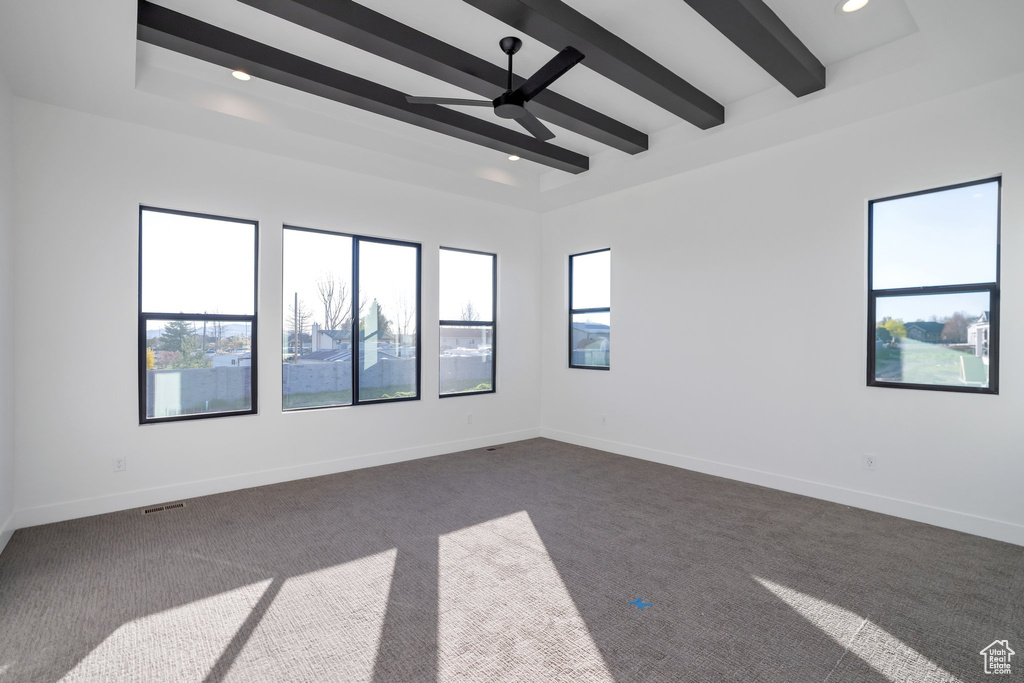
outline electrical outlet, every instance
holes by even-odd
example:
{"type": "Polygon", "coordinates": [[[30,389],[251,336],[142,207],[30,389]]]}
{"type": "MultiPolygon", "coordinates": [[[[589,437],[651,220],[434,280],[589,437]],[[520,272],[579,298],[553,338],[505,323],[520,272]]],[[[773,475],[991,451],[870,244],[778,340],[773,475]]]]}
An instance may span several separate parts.
{"type": "Polygon", "coordinates": [[[877,456],[869,453],[865,453],[863,457],[863,465],[864,469],[873,471],[877,469],[877,456]]]}
{"type": "Polygon", "coordinates": [[[601,415],[600,418],[600,422],[602,426],[606,426],[607,424],[607,416],[605,415],[601,415]]]}
{"type": "Polygon", "coordinates": [[[466,417],[466,423],[467,425],[472,424],[472,414],[467,412],[466,417]]]}
{"type": "Polygon", "coordinates": [[[113,458],[113,472],[122,472],[126,470],[126,457],[113,458]]]}

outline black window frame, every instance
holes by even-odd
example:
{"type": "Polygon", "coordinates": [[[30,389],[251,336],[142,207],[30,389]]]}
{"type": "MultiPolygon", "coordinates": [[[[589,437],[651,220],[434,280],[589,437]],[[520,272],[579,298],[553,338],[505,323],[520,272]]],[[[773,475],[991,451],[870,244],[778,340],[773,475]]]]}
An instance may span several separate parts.
{"type": "MultiPolygon", "coordinates": [[[[440,374],[439,379],[438,394],[439,398],[451,398],[461,396],[470,396],[496,393],[497,357],[497,286],[498,280],[497,276],[498,264],[497,254],[488,252],[459,248],[441,246],[438,251],[451,251],[492,257],[492,315],[490,321],[467,321],[439,319],[439,325],[438,332],[440,337],[440,329],[447,326],[464,327],[483,327],[487,326],[491,327],[492,342],[491,353],[492,357],[491,378],[491,389],[483,391],[441,393],[440,388],[440,374]]],[[[438,359],[440,368],[440,352],[438,359]]],[[[439,284],[441,275],[439,271],[439,284]]]]}
{"type": "Polygon", "coordinates": [[[259,221],[198,212],[169,209],[139,204],[138,251],[138,280],[139,350],[138,367],[139,424],[143,425],[258,414],[258,314],[259,292],[259,221]],[[253,311],[252,315],[151,312],[144,311],[142,304],[143,282],[143,216],[146,211],[152,212],[251,225],[254,229],[253,311]],[[146,360],[147,336],[147,324],[148,320],[244,322],[250,322],[250,408],[246,410],[213,412],[151,418],[147,416],[147,364],[146,360]]]}
{"type": "Polygon", "coordinates": [[[609,290],[609,307],[583,308],[577,309],[573,307],[574,273],[574,258],[604,252],[610,252],[612,248],[608,247],[569,255],[568,281],[569,291],[568,336],[568,368],[573,369],[580,369],[606,371],[610,371],[610,360],[608,366],[578,365],[573,363],[573,318],[575,314],[598,313],[610,313],[610,302],[611,294],[609,290]]]}
{"type": "Polygon", "coordinates": [[[867,287],[868,300],[867,323],[867,386],[878,387],[995,395],[999,394],[999,335],[1000,313],[1001,251],[1002,175],[954,184],[870,200],[868,204],[867,287]],[[986,184],[995,182],[997,190],[996,242],[996,273],[995,282],[882,289],[874,289],[873,283],[874,237],[874,205],[878,203],[986,184]],[[977,293],[989,292],[989,379],[987,387],[928,384],[901,382],[889,382],[875,378],[876,348],[876,317],[877,299],[904,296],[977,293]]]}
{"type": "MultiPolygon", "coordinates": [[[[422,400],[422,380],[421,376],[422,362],[422,247],[420,243],[305,227],[288,224],[282,224],[282,247],[285,230],[323,234],[350,238],[352,242],[352,277],[351,312],[353,329],[352,334],[352,356],[351,360],[352,398],[351,403],[346,403],[290,408],[285,408],[282,394],[282,412],[288,413],[369,405],[396,403],[422,400]],[[381,244],[416,248],[416,366],[415,370],[416,396],[360,401],[359,396],[359,313],[359,245],[362,241],[381,244]]],[[[282,297],[282,321],[286,303],[282,297]]],[[[282,270],[282,291],[283,289],[283,268],[282,270]]],[[[285,254],[282,249],[282,261],[285,254]]]]}

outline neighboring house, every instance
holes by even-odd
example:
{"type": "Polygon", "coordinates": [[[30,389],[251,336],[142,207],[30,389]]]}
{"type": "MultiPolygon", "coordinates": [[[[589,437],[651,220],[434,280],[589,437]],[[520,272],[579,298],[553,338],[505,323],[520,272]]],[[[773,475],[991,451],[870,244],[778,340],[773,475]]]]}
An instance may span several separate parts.
{"type": "Polygon", "coordinates": [[[317,322],[312,325],[312,352],[316,352],[326,350],[350,350],[352,345],[352,333],[351,329],[332,330],[323,330],[317,322]]]}
{"type": "Polygon", "coordinates": [[[442,353],[450,352],[455,350],[466,351],[490,351],[493,343],[493,328],[474,328],[454,326],[443,327],[441,329],[440,346],[442,353]]]}
{"type": "Polygon", "coordinates": [[[606,324],[587,322],[574,322],[572,328],[572,345],[574,349],[592,348],[607,349],[610,332],[610,327],[606,324]]]}
{"type": "Polygon", "coordinates": [[[974,347],[977,356],[983,358],[987,364],[989,353],[990,319],[990,312],[985,310],[976,321],[969,325],[968,330],[968,344],[974,347]]]}
{"type": "MultiPolygon", "coordinates": [[[[295,336],[294,332],[286,329],[283,340],[283,351],[286,353],[294,353],[295,347],[295,336]]],[[[311,342],[310,335],[306,333],[301,333],[299,336],[299,344],[300,342],[302,352],[308,352],[311,348],[311,342]]]]}
{"type": "Polygon", "coordinates": [[[299,363],[314,363],[346,361],[351,358],[351,350],[347,348],[345,349],[322,349],[301,355],[297,361],[299,363]]]}
{"type": "Polygon", "coordinates": [[[941,337],[945,324],[938,322],[927,322],[919,321],[905,324],[908,338],[919,341],[931,343],[937,343],[941,341],[941,337]]]}

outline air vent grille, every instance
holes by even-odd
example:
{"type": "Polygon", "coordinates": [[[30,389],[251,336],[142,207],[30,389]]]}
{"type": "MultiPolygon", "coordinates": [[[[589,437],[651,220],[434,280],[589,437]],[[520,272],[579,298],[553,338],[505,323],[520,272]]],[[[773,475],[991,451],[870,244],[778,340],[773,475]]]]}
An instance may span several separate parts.
{"type": "Polygon", "coordinates": [[[144,508],[142,512],[146,515],[159,512],[176,509],[183,508],[185,507],[185,503],[181,502],[148,508],[144,508]]]}

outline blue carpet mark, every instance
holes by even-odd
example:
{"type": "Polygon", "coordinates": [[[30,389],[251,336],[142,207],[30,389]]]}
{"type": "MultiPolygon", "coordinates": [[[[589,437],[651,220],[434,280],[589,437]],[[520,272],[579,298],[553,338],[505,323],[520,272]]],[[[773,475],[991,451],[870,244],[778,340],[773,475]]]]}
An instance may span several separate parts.
{"type": "Polygon", "coordinates": [[[641,598],[638,598],[628,602],[634,605],[639,609],[642,610],[646,607],[652,606],[652,604],[643,602],[641,598]]]}

